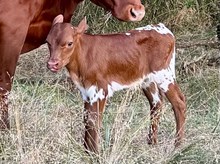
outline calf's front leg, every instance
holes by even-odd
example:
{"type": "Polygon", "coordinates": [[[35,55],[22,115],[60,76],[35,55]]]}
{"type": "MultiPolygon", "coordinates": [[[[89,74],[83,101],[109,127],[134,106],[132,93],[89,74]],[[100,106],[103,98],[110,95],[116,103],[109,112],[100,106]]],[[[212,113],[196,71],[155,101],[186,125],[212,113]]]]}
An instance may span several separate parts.
{"type": "Polygon", "coordinates": [[[106,98],[103,99],[98,101],[91,104],[90,102],[85,102],[84,105],[85,111],[84,116],[85,132],[84,145],[86,149],[87,152],[90,152],[99,153],[100,132],[100,128],[102,125],[102,113],[103,115],[106,99],[106,98]]]}

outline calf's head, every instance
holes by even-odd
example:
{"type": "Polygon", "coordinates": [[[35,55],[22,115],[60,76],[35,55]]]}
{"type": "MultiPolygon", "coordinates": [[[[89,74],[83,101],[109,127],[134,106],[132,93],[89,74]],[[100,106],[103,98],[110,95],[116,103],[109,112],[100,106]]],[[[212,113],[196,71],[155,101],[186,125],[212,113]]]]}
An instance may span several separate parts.
{"type": "Polygon", "coordinates": [[[99,6],[100,6],[106,9],[107,10],[111,11],[112,15],[120,20],[127,21],[141,21],[145,14],[145,9],[143,5],[142,5],[140,0],[91,0],[91,1],[99,6]]]}
{"type": "Polygon", "coordinates": [[[63,17],[62,15],[58,15],[53,21],[53,25],[47,37],[46,41],[48,45],[50,53],[50,57],[47,63],[48,68],[53,72],[57,72],[58,71],[63,67],[67,65],[74,56],[74,53],[76,48],[76,44],[81,34],[83,34],[88,27],[86,23],[86,18],[85,18],[79,23],[78,27],[73,27],[71,24],[67,23],[63,23],[63,17]]]}

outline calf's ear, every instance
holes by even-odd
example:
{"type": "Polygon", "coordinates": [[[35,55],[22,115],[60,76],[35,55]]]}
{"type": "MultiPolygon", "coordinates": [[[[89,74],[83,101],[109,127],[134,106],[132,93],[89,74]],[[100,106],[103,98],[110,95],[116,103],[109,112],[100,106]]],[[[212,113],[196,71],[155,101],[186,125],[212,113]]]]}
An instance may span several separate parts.
{"type": "Polygon", "coordinates": [[[83,33],[87,30],[89,26],[87,25],[87,21],[85,16],[84,18],[79,24],[77,28],[77,32],[79,33],[83,33]]]}
{"type": "Polygon", "coordinates": [[[64,19],[64,18],[62,14],[60,14],[54,18],[52,25],[54,25],[58,23],[63,23],[64,19]]]}

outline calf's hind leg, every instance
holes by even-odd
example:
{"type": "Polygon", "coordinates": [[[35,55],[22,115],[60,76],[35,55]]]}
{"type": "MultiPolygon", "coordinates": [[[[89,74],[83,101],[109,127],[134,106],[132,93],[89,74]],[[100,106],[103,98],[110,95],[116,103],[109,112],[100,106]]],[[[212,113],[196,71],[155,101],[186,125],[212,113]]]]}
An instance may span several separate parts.
{"type": "Polygon", "coordinates": [[[167,98],[172,105],[173,110],[174,112],[176,123],[176,135],[175,146],[179,146],[183,139],[184,135],[185,116],[186,107],[185,98],[180,89],[177,83],[175,81],[174,84],[169,84],[168,89],[169,90],[165,92],[165,94],[167,98]]]}
{"type": "Polygon", "coordinates": [[[157,142],[158,126],[160,117],[162,102],[162,96],[160,91],[155,83],[151,83],[150,85],[146,87],[142,87],[143,91],[149,102],[150,106],[150,123],[149,132],[147,140],[148,140],[148,144],[157,144],[157,142]]]}

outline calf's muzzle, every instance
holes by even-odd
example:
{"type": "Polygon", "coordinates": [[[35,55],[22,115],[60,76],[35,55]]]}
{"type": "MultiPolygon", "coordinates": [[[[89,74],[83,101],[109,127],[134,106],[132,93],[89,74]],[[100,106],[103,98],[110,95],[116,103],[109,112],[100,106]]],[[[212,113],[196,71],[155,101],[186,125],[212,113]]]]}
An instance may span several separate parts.
{"type": "Polygon", "coordinates": [[[59,61],[57,60],[49,60],[47,63],[47,65],[48,69],[49,69],[53,72],[58,72],[59,68],[58,69],[59,63],[59,61]]]}

